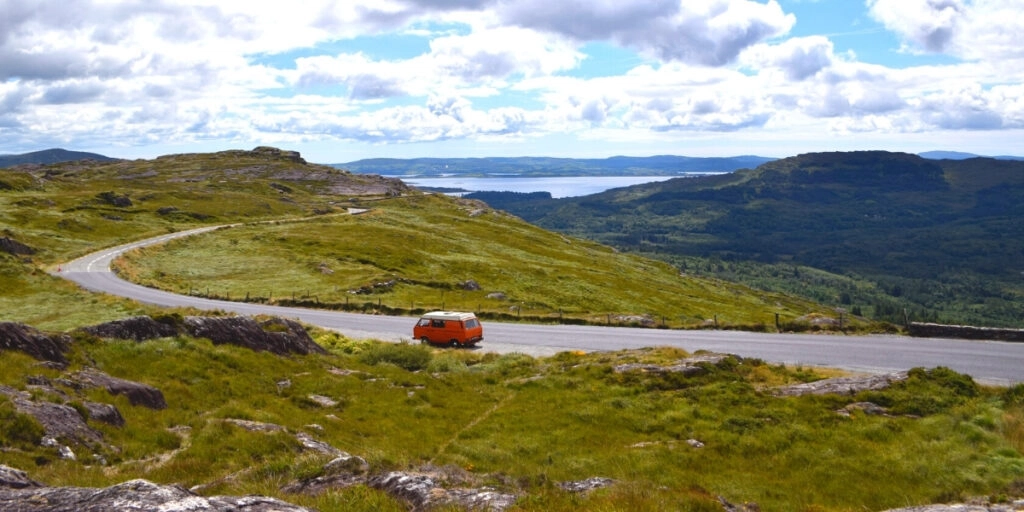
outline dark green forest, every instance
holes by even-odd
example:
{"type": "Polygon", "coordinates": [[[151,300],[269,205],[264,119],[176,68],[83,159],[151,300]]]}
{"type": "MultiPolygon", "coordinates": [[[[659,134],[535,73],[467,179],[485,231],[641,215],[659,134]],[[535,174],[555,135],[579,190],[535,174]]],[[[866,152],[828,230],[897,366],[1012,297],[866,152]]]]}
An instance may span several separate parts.
{"type": "Polygon", "coordinates": [[[477,193],[469,195],[546,228],[591,239],[670,261],[685,272],[733,280],[764,289],[794,293],[871,318],[903,324],[905,320],[1024,328],[1024,162],[983,158],[959,160],[929,160],[910,154],[871,151],[805,154],[722,175],[671,179],[583,197],[552,199],[547,194],[477,193]]]}

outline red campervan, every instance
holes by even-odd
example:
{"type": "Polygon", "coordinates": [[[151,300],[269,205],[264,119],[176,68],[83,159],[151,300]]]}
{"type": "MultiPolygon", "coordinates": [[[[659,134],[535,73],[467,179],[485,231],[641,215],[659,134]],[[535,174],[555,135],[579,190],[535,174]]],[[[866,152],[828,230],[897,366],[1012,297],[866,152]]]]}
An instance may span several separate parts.
{"type": "Polygon", "coordinates": [[[479,321],[473,313],[436,311],[424,314],[413,329],[413,337],[424,343],[444,344],[455,346],[471,346],[483,340],[483,328],[479,321]]]}

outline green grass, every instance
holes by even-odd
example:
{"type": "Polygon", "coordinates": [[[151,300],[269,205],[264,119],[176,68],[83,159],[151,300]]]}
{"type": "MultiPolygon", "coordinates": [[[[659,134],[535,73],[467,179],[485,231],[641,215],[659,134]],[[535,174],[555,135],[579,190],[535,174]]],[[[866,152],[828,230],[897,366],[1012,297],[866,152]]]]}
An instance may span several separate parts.
{"type": "MultiPolygon", "coordinates": [[[[315,331],[315,338],[330,355],[281,357],[184,337],[139,344],[76,336],[69,371],[90,367],[161,388],[170,407],[154,412],[99,390],[64,389],[74,405],[87,400],[115,403],[128,423],[120,428],[92,422],[112,447],[101,452],[110,465],[100,466],[80,447],[78,461],[60,460],[53,449],[38,446],[39,428],[0,398],[0,460],[50,485],[104,486],[134,478],[203,487],[206,494],[266,494],[322,510],[405,510],[403,503],[362,485],[313,497],[282,494],[283,483],[318,474],[326,458],[304,453],[291,435],[249,432],[224,420],[237,419],[275,423],[368,459],[373,471],[419,468],[426,464],[459,468],[498,488],[523,491],[516,510],[721,510],[718,495],[734,503],[756,502],[765,510],[873,510],[980,495],[1018,496],[1024,488],[1024,391],[987,389],[947,370],[915,371],[911,380],[890,390],[849,397],[774,398],[768,387],[819,378],[820,372],[737,360],[696,379],[615,373],[611,366],[625,362],[670,362],[685,354],[673,349],[587,354],[565,353],[546,359],[351,340],[333,332],[315,331]],[[561,491],[554,482],[595,476],[614,477],[616,485],[582,496],[561,491]],[[893,408],[900,415],[839,417],[834,411],[850,402],[869,399],[893,408]],[[330,396],[338,404],[324,409],[309,397],[330,396]],[[707,445],[695,450],[685,442],[693,437],[707,445]]],[[[292,301],[342,307],[347,298],[354,306],[404,311],[445,307],[535,319],[603,322],[611,315],[648,315],[657,323],[693,327],[717,316],[722,326],[769,328],[777,311],[787,324],[808,313],[831,314],[813,303],[683,274],[668,265],[544,231],[475,203],[439,196],[409,196],[370,202],[329,191],[345,173],[244,151],[99,165],[60,164],[33,175],[0,173],[0,230],[37,251],[30,255],[0,255],[0,308],[4,318],[58,331],[156,310],[125,300],[87,293],[45,271],[78,255],[141,237],[216,223],[276,221],[224,230],[131,254],[122,262],[126,276],[177,291],[292,301]],[[361,216],[333,215],[356,203],[373,209],[361,216]],[[484,289],[464,292],[459,283],[475,279],[484,289]],[[390,292],[371,285],[395,279],[390,292]],[[505,292],[507,300],[486,299],[486,293],[505,292]],[[132,206],[115,206],[120,197],[129,197],[132,206]],[[365,286],[371,294],[348,294],[365,286]]],[[[22,354],[0,351],[0,384],[26,389],[27,375],[62,376],[22,354]]],[[[38,398],[60,401],[37,390],[38,398]]]]}
{"type": "Polygon", "coordinates": [[[242,227],[176,241],[128,254],[116,263],[122,275],[140,283],[182,293],[207,294],[239,300],[300,301],[325,307],[362,307],[409,311],[420,309],[463,309],[496,316],[557,320],[577,319],[596,323],[617,322],[620,316],[645,316],[657,325],[694,327],[718,316],[721,325],[774,326],[774,313],[787,322],[812,312],[834,315],[812,303],[777,294],[756,291],[721,281],[681,276],[671,265],[614,251],[605,246],[544,231],[481,204],[440,196],[415,196],[377,203],[369,213],[355,216],[333,216],[306,221],[242,227]],[[468,292],[460,286],[469,279],[478,282],[482,289],[468,292]],[[505,299],[487,298],[493,292],[503,292],[505,299]]]}
{"type": "Polygon", "coordinates": [[[73,285],[45,274],[61,263],[92,251],[147,237],[211,224],[306,217],[314,214],[344,211],[350,197],[328,193],[326,189],[332,181],[362,183],[369,180],[333,169],[307,165],[249,152],[226,152],[200,155],[176,155],[155,159],[98,164],[66,163],[43,167],[31,173],[0,169],[0,195],[0,234],[33,248],[34,254],[12,255],[0,251],[0,320],[25,322],[42,328],[61,329],[152,311],[129,301],[85,293],[73,285]],[[112,197],[128,198],[130,205],[118,206],[109,201],[112,197]]]}
{"type": "MultiPolygon", "coordinates": [[[[911,379],[888,390],[851,396],[777,398],[768,393],[771,386],[817,378],[814,374],[751,360],[732,360],[703,376],[693,378],[613,373],[612,366],[626,362],[671,362],[686,354],[674,348],[588,354],[563,353],[544,359],[354,341],[329,332],[314,335],[332,354],[286,358],[182,337],[146,343],[79,340],[72,355],[72,371],[88,364],[117,377],[145,382],[162,390],[170,407],[162,412],[132,406],[125,400],[94,389],[81,398],[114,401],[128,422],[123,428],[94,424],[117,449],[105,452],[109,467],[57,460],[51,450],[27,444],[15,434],[4,436],[0,462],[17,466],[50,485],[106,485],[132,478],[204,487],[208,494],[265,494],[324,510],[401,509],[400,504],[379,492],[359,486],[314,497],[281,494],[280,487],[297,478],[317,475],[326,458],[303,453],[294,438],[287,434],[250,432],[223,420],[240,419],[278,424],[315,437],[368,460],[373,472],[434,465],[457,467],[498,488],[525,492],[515,510],[719,510],[718,495],[734,503],[755,502],[764,510],[874,510],[982,495],[1003,496],[1024,483],[1020,433],[1024,415],[1016,397],[1020,391],[980,388],[968,378],[943,369],[913,371],[911,379]],[[851,402],[869,399],[901,411],[912,403],[930,404],[917,415],[839,417],[834,411],[851,402]],[[585,496],[570,495],[553,484],[595,476],[614,478],[617,484],[585,496]],[[313,394],[333,397],[339,405],[324,408],[307,398],[313,394]],[[691,448],[687,439],[702,440],[705,448],[691,448]],[[402,368],[412,359],[418,372],[402,368]]],[[[40,369],[20,354],[2,353],[5,384],[23,387],[25,375],[42,373],[55,378],[60,372],[40,369]]],[[[0,404],[0,431],[32,435],[32,430],[0,404]]]]}

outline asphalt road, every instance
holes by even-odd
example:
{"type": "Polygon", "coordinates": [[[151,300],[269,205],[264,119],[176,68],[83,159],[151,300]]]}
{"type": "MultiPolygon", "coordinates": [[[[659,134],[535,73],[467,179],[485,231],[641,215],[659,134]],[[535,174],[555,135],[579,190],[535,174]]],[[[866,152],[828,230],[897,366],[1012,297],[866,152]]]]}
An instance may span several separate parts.
{"type": "MultiPolygon", "coordinates": [[[[485,322],[485,340],[479,349],[505,353],[520,352],[535,355],[547,355],[567,350],[606,351],[657,346],[674,346],[690,352],[701,350],[729,353],[792,365],[825,366],[871,373],[886,373],[917,367],[945,366],[970,375],[982,383],[1005,385],[1024,382],[1024,343],[938,339],[880,335],[862,336],[756,333],[733,331],[687,331],[595,326],[537,325],[485,322]]],[[[162,236],[116,247],[88,255],[61,266],[59,274],[89,290],[131,298],[141,302],[162,306],[219,310],[246,315],[266,314],[298,319],[307,323],[335,330],[353,338],[371,338],[390,341],[409,340],[415,319],[407,317],[391,317],[231,302],[179,295],[140,286],[122,280],[110,271],[110,263],[119,254],[130,249],[209,231],[218,228],[202,228],[162,236]]]]}

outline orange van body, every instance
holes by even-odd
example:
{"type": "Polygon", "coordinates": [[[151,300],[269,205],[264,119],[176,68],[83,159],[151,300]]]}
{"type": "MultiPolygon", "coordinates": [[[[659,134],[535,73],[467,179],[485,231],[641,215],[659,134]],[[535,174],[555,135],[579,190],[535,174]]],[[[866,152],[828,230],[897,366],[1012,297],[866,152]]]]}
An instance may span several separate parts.
{"type": "Polygon", "coordinates": [[[483,328],[479,321],[473,313],[435,311],[424,314],[413,328],[413,339],[418,339],[423,343],[428,343],[458,346],[471,346],[483,340],[483,328]]]}

